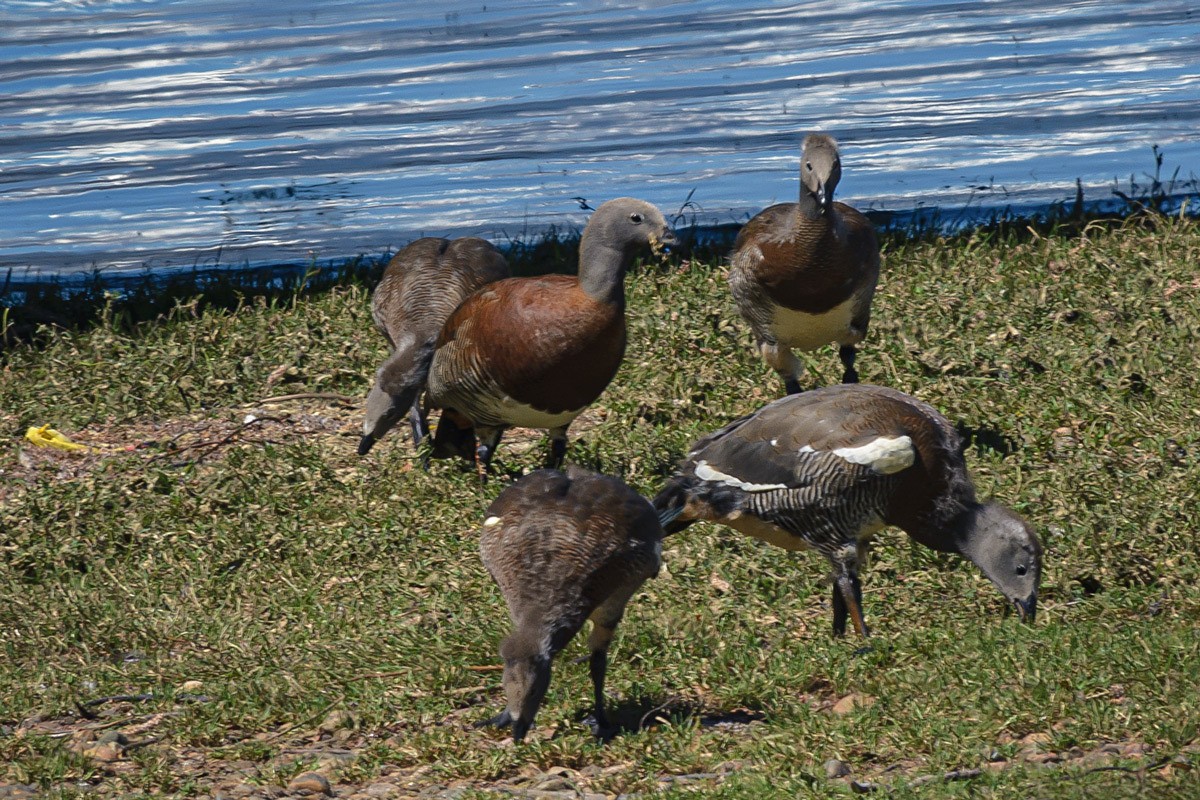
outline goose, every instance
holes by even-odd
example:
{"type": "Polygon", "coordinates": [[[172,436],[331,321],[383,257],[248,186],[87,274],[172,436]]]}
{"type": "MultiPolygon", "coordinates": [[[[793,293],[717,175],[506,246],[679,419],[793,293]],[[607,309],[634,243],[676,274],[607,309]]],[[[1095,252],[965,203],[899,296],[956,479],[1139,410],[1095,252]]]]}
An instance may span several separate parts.
{"type": "Polygon", "coordinates": [[[372,297],[372,317],[377,328],[387,340],[393,350],[376,372],[375,380],[367,398],[363,433],[358,446],[358,455],[366,455],[377,441],[408,412],[416,446],[427,434],[426,416],[418,401],[427,379],[436,339],[445,321],[464,298],[483,285],[508,277],[510,273],[505,257],[490,243],[482,239],[469,237],[452,240],[427,237],[413,241],[390,260],[372,297]]]}
{"type": "Polygon", "coordinates": [[[800,202],[772,205],[752,218],[741,228],[732,252],[728,283],[740,313],[751,327],[763,359],[784,379],[786,394],[799,393],[803,367],[792,348],[808,351],[836,341],[844,368],[843,383],[858,383],[855,346],[864,339],[869,325],[870,309],[880,269],[879,245],[872,223],[853,207],[832,200],[842,172],[837,142],[826,134],[810,134],[802,144],[800,202]]]}
{"type": "Polygon", "coordinates": [[[597,399],[615,375],[623,357],[626,341],[624,274],[641,248],[667,246],[677,241],[661,212],[648,202],[621,197],[602,204],[587,223],[580,242],[578,276],[515,277],[491,283],[467,297],[443,325],[434,350],[428,390],[429,404],[453,411],[472,424],[480,440],[475,454],[483,480],[504,430],[511,426],[548,429],[552,443],[548,467],[560,467],[566,450],[568,425],[597,399]]]}
{"type": "Polygon", "coordinates": [[[979,503],[964,460],[961,439],[948,421],[932,407],[897,390],[864,384],[842,384],[783,397],[697,441],[653,503],[661,513],[678,517],[663,528],[670,534],[701,520],[719,522],[758,539],[791,550],[814,549],[833,565],[833,633],[842,636],[848,615],[860,636],[869,635],[863,619],[858,568],[868,538],[887,524],[898,527],[930,549],[961,554],[975,564],[1028,621],[1035,617],[1043,549],[1030,525],[1014,511],[995,502],[979,503]]]}
{"type": "Polygon", "coordinates": [[[503,682],[507,703],[504,712],[480,724],[511,728],[513,740],[519,743],[531,727],[549,684],[552,660],[590,618],[593,624],[588,639],[590,674],[594,690],[596,733],[604,738],[612,730],[605,712],[604,689],[608,648],[630,598],[646,579],[656,576],[660,568],[662,530],[658,515],[650,503],[618,479],[571,467],[568,471],[534,470],[505,489],[487,509],[479,540],[484,566],[500,588],[514,627],[499,647],[504,663],[503,682]]]}

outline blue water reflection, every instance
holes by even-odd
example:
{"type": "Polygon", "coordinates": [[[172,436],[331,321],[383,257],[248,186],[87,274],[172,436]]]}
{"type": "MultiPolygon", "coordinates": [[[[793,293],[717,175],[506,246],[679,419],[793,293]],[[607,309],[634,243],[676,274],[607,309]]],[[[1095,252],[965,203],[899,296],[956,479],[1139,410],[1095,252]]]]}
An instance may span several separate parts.
{"type": "Polygon", "coordinates": [[[1089,197],[1108,196],[1115,180],[1152,167],[1151,144],[1188,178],[1200,152],[1195,133],[1200,106],[1200,13],[1191,0],[1148,2],[843,2],[548,2],[300,2],[256,5],[228,0],[7,1],[0,8],[0,265],[44,270],[300,261],[385,252],[422,233],[516,235],[583,222],[575,195],[597,202],[617,195],[639,195],[673,211],[693,190],[705,223],[733,222],[772,202],[794,197],[798,139],[804,130],[825,129],[842,140],[846,167],[841,197],[861,206],[895,211],[931,206],[989,208],[1043,204],[1070,196],[1079,176],[1089,197]]]}

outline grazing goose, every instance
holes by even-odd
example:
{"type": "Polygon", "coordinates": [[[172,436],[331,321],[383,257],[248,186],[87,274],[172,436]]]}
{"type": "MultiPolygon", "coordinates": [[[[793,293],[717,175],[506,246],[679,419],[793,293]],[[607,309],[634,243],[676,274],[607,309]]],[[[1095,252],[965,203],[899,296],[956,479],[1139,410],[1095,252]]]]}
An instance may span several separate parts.
{"type": "Polygon", "coordinates": [[[855,347],[867,334],[871,303],[880,269],[879,247],[872,224],[858,210],[832,199],[842,171],[836,142],[827,135],[813,134],[806,137],[803,143],[800,202],[772,205],[755,216],[739,231],[731,258],[730,287],[740,312],[750,325],[764,360],[784,379],[787,394],[800,392],[799,377],[804,368],[791,349],[812,350],[836,341],[844,368],[843,383],[857,383],[855,347]]]}
{"type": "Polygon", "coordinates": [[[645,580],[658,574],[661,561],[661,524],[651,504],[619,480],[571,467],[567,472],[536,470],[505,489],[488,508],[480,537],[483,562],[504,596],[514,627],[499,649],[504,662],[503,684],[507,701],[506,710],[481,725],[511,726],[514,740],[520,742],[532,723],[549,684],[552,660],[590,618],[593,624],[589,638],[590,673],[594,688],[596,733],[604,737],[610,729],[603,697],[608,648],[628,601],[645,580]]]}
{"type": "Polygon", "coordinates": [[[390,260],[372,298],[372,315],[376,326],[394,350],[378,370],[366,403],[366,416],[357,454],[363,455],[408,412],[411,418],[414,446],[427,434],[425,414],[417,400],[426,383],[436,339],[445,321],[465,297],[485,284],[508,277],[510,273],[506,260],[496,248],[482,239],[469,237],[460,239],[422,238],[411,243],[390,260]]]}
{"type": "Polygon", "coordinates": [[[627,197],[607,202],[594,212],[581,237],[578,276],[551,275],[508,279],[492,283],[467,298],[444,324],[437,342],[430,373],[428,396],[431,405],[453,410],[473,423],[480,442],[475,454],[484,477],[505,428],[512,426],[549,429],[552,449],[546,466],[559,467],[565,452],[568,426],[608,385],[621,363],[626,342],[624,287],[624,273],[641,247],[673,244],[676,240],[660,211],[649,203],[627,197]]]}
{"type": "Polygon", "coordinates": [[[782,398],[696,442],[677,472],[653,502],[660,512],[679,515],[664,527],[669,534],[699,520],[721,522],[741,532],[791,550],[816,549],[834,566],[833,633],[843,635],[848,612],[858,633],[866,637],[857,567],[867,538],[888,523],[900,528],[916,541],[935,550],[960,553],[977,565],[1026,619],[1034,619],[1041,564],[1041,547],[1032,529],[1020,516],[1000,504],[978,502],[965,464],[960,438],[947,420],[931,407],[901,392],[871,385],[837,385],[782,398]]]}

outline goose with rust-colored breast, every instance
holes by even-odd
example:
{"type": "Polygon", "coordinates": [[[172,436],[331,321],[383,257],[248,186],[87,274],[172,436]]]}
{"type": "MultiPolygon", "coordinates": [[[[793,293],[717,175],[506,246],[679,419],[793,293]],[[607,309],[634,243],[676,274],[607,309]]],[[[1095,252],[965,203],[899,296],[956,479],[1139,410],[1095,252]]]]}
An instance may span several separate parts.
{"type": "Polygon", "coordinates": [[[871,222],[853,207],[832,200],[842,173],[836,140],[824,134],[810,134],[802,144],[800,202],[772,205],[749,220],[740,231],[732,252],[729,284],[739,311],[751,327],[762,357],[784,380],[787,394],[799,393],[803,367],[792,348],[808,351],[836,342],[844,368],[843,383],[857,383],[856,346],[867,334],[873,297],[880,270],[879,244],[871,222]]]}
{"type": "Polygon", "coordinates": [[[964,460],[962,442],[952,425],[932,407],[900,392],[879,386],[842,384],[784,397],[696,442],[678,470],[653,502],[663,515],[678,517],[664,526],[668,534],[701,520],[723,523],[743,533],[790,550],[815,549],[833,565],[833,631],[842,636],[848,615],[859,634],[868,635],[862,612],[858,568],[867,539],[886,524],[901,528],[914,540],[934,550],[959,553],[977,565],[1026,620],[1034,619],[1043,553],[1037,537],[1025,519],[999,503],[979,503],[964,460]]]}
{"type": "Polygon", "coordinates": [[[480,540],[483,562],[502,592],[514,627],[499,647],[504,663],[503,681],[507,709],[481,725],[511,726],[513,739],[519,743],[532,725],[550,681],[552,660],[590,618],[592,626],[588,641],[590,672],[594,691],[596,734],[605,738],[612,730],[605,711],[604,689],[608,649],[629,600],[645,580],[656,575],[660,569],[662,530],[658,515],[649,502],[619,480],[571,467],[567,472],[536,470],[505,489],[487,509],[480,540]]]}
{"type": "Polygon", "coordinates": [[[661,212],[651,204],[631,198],[621,198],[602,204],[593,214],[581,236],[578,276],[515,277],[492,283],[467,298],[443,326],[434,353],[428,389],[429,404],[454,412],[472,423],[480,441],[475,456],[484,477],[504,430],[512,426],[547,429],[552,440],[548,467],[560,467],[566,447],[568,426],[610,383],[622,360],[626,342],[624,273],[640,250],[669,245],[677,241],[661,212]]]}
{"type": "Polygon", "coordinates": [[[428,237],[413,241],[391,259],[372,297],[372,316],[375,324],[393,350],[378,370],[366,402],[366,415],[357,454],[365,455],[380,438],[408,413],[411,421],[414,446],[427,434],[426,414],[419,401],[426,384],[436,341],[443,325],[464,298],[482,286],[510,276],[509,267],[503,255],[486,240],[470,237],[452,240],[428,237]]]}

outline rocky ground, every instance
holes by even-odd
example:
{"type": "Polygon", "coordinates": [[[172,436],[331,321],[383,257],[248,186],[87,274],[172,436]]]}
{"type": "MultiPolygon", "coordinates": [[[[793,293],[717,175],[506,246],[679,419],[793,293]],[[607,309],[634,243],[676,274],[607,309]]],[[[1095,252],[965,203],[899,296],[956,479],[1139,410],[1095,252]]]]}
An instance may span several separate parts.
{"type": "MultiPolygon", "coordinates": [[[[231,800],[269,800],[332,797],[356,800],[387,798],[425,798],[450,800],[472,793],[544,800],[613,800],[637,795],[605,793],[599,785],[610,784],[615,773],[634,773],[643,767],[634,763],[576,768],[554,766],[544,769],[529,765],[514,775],[491,781],[440,778],[435,765],[403,766],[380,763],[361,764],[362,753],[379,744],[403,750],[402,733],[358,730],[352,715],[333,711],[312,730],[285,729],[229,738],[237,744],[257,743],[274,755],[259,761],[238,757],[231,746],[198,747],[172,744],[164,732],[179,711],[138,713],[146,697],[118,697],[81,705],[78,712],[53,718],[29,718],[3,734],[18,737],[39,736],[62,741],[65,748],[88,759],[95,768],[90,777],[54,788],[96,797],[147,797],[152,795],[127,790],[135,774],[144,771],[145,755],[154,755],[189,794],[231,800]]],[[[888,788],[967,780],[1018,765],[1051,771],[1064,769],[1121,771],[1141,780],[1152,774],[1161,779],[1200,766],[1200,739],[1169,759],[1157,759],[1142,742],[1115,740],[1090,749],[1053,750],[1053,732],[1032,733],[1016,741],[999,741],[985,764],[943,773],[930,773],[919,758],[886,765],[856,765],[833,759],[823,763],[824,777],[832,789],[860,794],[887,793],[888,788]]],[[[654,775],[659,788],[686,786],[711,787],[750,765],[728,760],[703,773],[654,775]]],[[[701,724],[751,736],[768,722],[751,712],[703,719],[701,724]]],[[[819,702],[827,713],[844,714],[871,702],[871,698],[854,694],[819,702]]],[[[0,800],[39,797],[39,788],[29,784],[0,781],[0,800]]],[[[440,724],[467,729],[471,724],[466,714],[456,712],[440,724]]],[[[514,746],[507,738],[488,739],[486,746],[505,748],[514,746]]],[[[533,738],[554,738],[555,729],[534,731],[533,738]]],[[[204,702],[203,694],[196,694],[188,702],[204,702]]]]}

